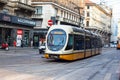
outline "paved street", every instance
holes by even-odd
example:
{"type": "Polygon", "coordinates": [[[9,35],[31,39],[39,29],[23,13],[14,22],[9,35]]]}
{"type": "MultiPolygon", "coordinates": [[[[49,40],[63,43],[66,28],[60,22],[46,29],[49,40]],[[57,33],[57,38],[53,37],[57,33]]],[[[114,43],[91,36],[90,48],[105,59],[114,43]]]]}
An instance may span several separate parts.
{"type": "Polygon", "coordinates": [[[0,80],[119,80],[120,70],[120,50],[116,50],[115,48],[104,48],[102,54],[89,58],[86,59],[69,62],[65,61],[59,61],[42,58],[43,55],[38,53],[38,49],[30,48],[16,48],[11,47],[9,51],[0,50],[0,80]]]}

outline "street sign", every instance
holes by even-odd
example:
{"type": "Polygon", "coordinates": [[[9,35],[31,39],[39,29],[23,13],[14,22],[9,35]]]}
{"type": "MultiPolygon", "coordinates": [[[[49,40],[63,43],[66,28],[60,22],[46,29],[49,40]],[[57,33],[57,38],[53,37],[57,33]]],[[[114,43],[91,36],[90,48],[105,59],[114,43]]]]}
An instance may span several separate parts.
{"type": "Polygon", "coordinates": [[[48,20],[48,25],[51,26],[53,25],[53,21],[52,20],[48,20]]]}

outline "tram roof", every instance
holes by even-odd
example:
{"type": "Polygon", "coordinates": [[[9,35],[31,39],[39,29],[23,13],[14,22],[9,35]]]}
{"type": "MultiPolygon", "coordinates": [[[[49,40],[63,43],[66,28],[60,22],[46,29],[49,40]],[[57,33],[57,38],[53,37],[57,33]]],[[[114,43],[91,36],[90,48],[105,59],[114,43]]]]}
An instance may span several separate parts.
{"type": "Polygon", "coordinates": [[[87,34],[95,36],[99,36],[99,35],[95,33],[88,30],[77,27],[68,25],[53,25],[49,28],[51,29],[49,30],[57,28],[58,29],[62,29],[68,32],[73,32],[84,33],[85,32],[87,34]]]}
{"type": "Polygon", "coordinates": [[[78,33],[84,33],[85,30],[84,29],[73,26],[67,25],[54,25],[52,26],[51,26],[50,30],[55,29],[62,29],[69,33],[73,32],[78,33]]]}

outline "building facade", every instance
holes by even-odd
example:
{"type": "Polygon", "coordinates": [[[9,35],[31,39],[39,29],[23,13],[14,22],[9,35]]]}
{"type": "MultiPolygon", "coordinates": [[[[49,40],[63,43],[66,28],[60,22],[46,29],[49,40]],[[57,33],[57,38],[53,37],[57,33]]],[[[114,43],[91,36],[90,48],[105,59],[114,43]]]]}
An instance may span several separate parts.
{"type": "Polygon", "coordinates": [[[109,8],[103,5],[99,5],[92,2],[88,0],[86,0],[85,3],[85,22],[84,20],[85,24],[85,28],[92,31],[97,33],[98,34],[102,36],[104,44],[107,45],[109,45],[110,41],[111,33],[112,35],[111,30],[111,24],[112,14],[112,10],[109,8]]]}
{"type": "Polygon", "coordinates": [[[83,7],[84,5],[79,6],[81,5],[79,4],[83,4],[84,0],[32,0],[32,4],[36,9],[35,13],[32,17],[32,20],[33,18],[36,22],[36,27],[34,27],[34,41],[35,45],[34,43],[35,47],[38,43],[41,38],[42,40],[45,39],[45,34],[46,36],[47,30],[48,30],[50,26],[48,24],[48,20],[52,20],[53,22],[53,24],[62,24],[71,25],[80,27],[84,27],[83,26],[82,24],[80,26],[79,26],[79,24],[83,22],[82,21],[80,22],[80,18],[81,15],[81,19],[83,18],[83,10],[80,11],[80,15],[79,13],[79,10],[74,8],[79,7],[83,7]]]}
{"type": "Polygon", "coordinates": [[[118,27],[116,33],[117,31],[117,40],[119,38],[120,40],[120,18],[118,21],[118,27]]]}
{"type": "Polygon", "coordinates": [[[30,0],[0,0],[0,46],[3,42],[7,42],[10,46],[13,46],[13,41],[15,41],[16,39],[17,45],[17,46],[21,46],[22,41],[21,43],[22,40],[24,45],[25,46],[29,46],[30,44],[31,39],[32,41],[32,33],[33,27],[36,25],[35,20],[34,22],[31,18],[30,20],[32,14],[35,12],[35,8],[30,5],[31,4],[30,0]]]}

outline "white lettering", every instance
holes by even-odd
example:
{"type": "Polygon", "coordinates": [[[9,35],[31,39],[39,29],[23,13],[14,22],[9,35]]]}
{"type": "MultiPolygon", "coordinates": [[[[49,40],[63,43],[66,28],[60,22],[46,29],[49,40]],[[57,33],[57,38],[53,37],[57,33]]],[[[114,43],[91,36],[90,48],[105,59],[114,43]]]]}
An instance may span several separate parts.
{"type": "Polygon", "coordinates": [[[22,23],[27,24],[35,25],[35,22],[33,21],[28,20],[20,18],[18,18],[18,22],[22,23]]]}

